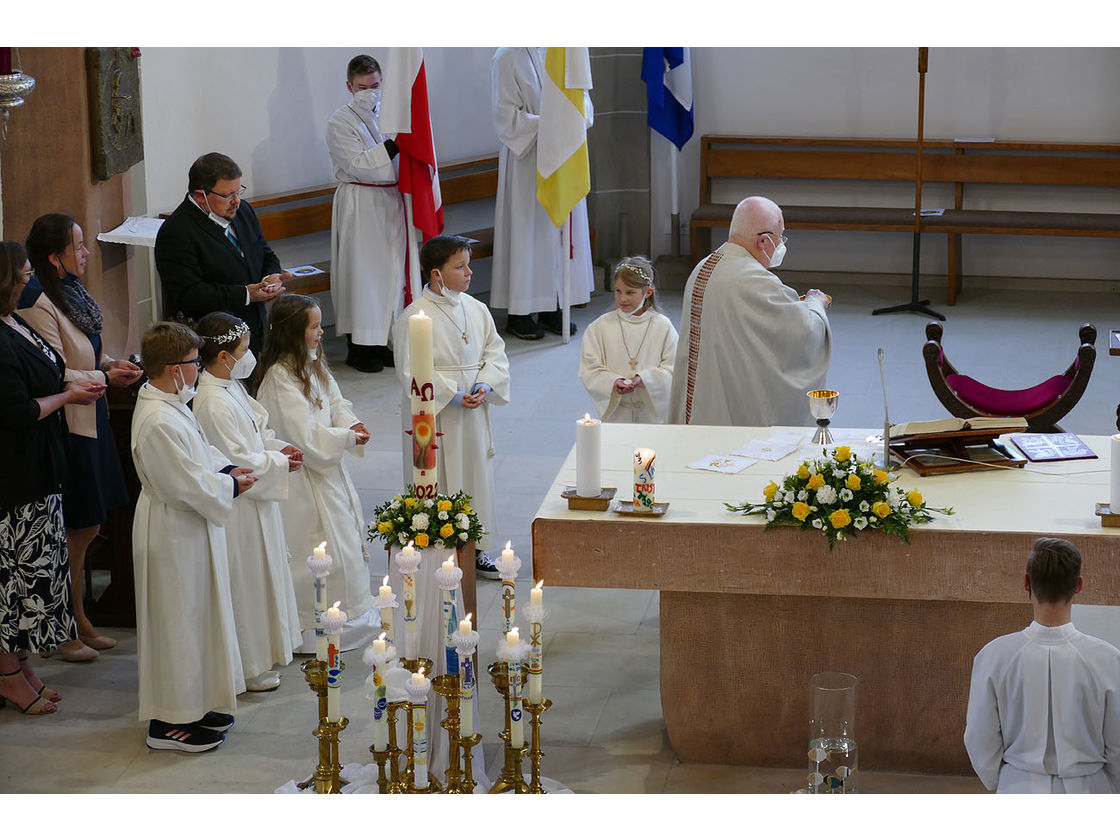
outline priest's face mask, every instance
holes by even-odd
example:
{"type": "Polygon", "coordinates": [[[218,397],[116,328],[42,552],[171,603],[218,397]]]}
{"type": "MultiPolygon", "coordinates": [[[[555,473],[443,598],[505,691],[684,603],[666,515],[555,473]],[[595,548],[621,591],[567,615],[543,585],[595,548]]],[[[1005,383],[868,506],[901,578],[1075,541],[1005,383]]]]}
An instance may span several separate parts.
{"type": "Polygon", "coordinates": [[[780,230],[775,233],[768,231],[760,234],[760,246],[763,252],[768,258],[767,268],[775,268],[780,266],[786,253],[787,237],[780,230]]]}
{"type": "Polygon", "coordinates": [[[626,314],[634,313],[642,307],[649,296],[653,293],[653,289],[647,286],[643,287],[634,287],[629,285],[621,277],[616,277],[614,281],[614,292],[616,304],[619,310],[626,314]]]}
{"type": "Polygon", "coordinates": [[[435,270],[433,274],[439,282],[439,286],[458,293],[465,292],[469,286],[471,277],[473,273],[470,268],[470,253],[465,249],[457,252],[440,268],[435,270]]]}

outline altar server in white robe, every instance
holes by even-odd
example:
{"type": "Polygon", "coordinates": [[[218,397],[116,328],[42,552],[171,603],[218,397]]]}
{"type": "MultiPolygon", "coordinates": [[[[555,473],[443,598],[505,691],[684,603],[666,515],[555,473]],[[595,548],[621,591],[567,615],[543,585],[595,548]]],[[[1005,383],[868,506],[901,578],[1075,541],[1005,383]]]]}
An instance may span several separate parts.
{"type": "Polygon", "coordinates": [[[261,364],[261,378],[257,398],[268,412],[270,422],[277,435],[303,451],[303,468],[289,476],[289,497],[281,505],[303,640],[299,653],[315,652],[314,592],[312,577],[305,561],[315,547],[325,541],[334,566],[326,580],[326,603],[339,602],[349,618],[340,637],[343,651],[363,646],[376,636],[381,622],[372,604],[371,585],[365,541],[366,530],[361,503],[342,458],[347,452],[361,458],[371,433],[352,411],[352,403],[343,397],[321,351],[321,312],[313,298],[287,293],[273,304],[261,364]]]}
{"type": "Polygon", "coordinates": [[[237,496],[250,490],[255,480],[249,468],[231,466],[226,456],[209,444],[186,403],[193,397],[199,362],[197,335],[183,324],[162,322],[149,329],[142,342],[143,365],[150,378],[139,390],[131,427],[131,453],[142,487],[132,524],[137,622],[139,718],[150,721],[146,743],[152,748],[199,752],[217,747],[234,720],[230,715],[213,711],[217,707],[236,708],[236,694],[246,690],[235,629],[224,523],[229,519],[237,496]]]}
{"type": "MultiPolygon", "coordinates": [[[[485,552],[494,548],[497,532],[493,470],[494,446],[489,413],[491,405],[506,405],[509,400],[509,365],[503,341],[486,306],[466,293],[471,277],[469,240],[459,236],[440,235],[423,244],[420,255],[422,275],[427,282],[420,298],[405,309],[395,328],[395,345],[402,360],[396,370],[403,387],[402,420],[406,429],[410,426],[409,391],[411,376],[408,353],[408,317],[422,309],[432,318],[434,345],[436,429],[442,436],[438,439],[437,468],[440,492],[448,494],[463,490],[472,496],[473,506],[487,532],[478,543],[478,550],[485,552]]],[[[411,446],[402,451],[405,482],[412,483],[411,446]]],[[[483,565],[475,567],[481,576],[497,577],[496,569],[488,558],[480,557],[483,565]]]]}
{"type": "Polygon", "coordinates": [[[204,367],[192,407],[209,441],[232,463],[251,468],[257,480],[252,493],[240,501],[226,525],[232,592],[239,649],[248,691],[272,691],[280,686],[280,675],[272,669],[273,663],[288,664],[302,640],[279,503],[288,497],[289,474],[302,466],[302,451],[277,437],[269,426],[268,412],[248,394],[242,382],[253,373],[256,361],[249,347],[250,327],[238,317],[219,311],[202,318],[195,327],[203,343],[200,353],[204,367]]]}
{"type": "Polygon", "coordinates": [[[382,79],[379,64],[370,56],[362,54],[350,60],[347,70],[347,89],[353,97],[333,114],[327,124],[326,141],[335,180],[339,182],[333,199],[331,247],[331,292],[336,334],[346,334],[348,343],[347,364],[364,372],[376,372],[394,363],[388,344],[391,326],[403,300],[407,239],[404,206],[397,185],[396,157],[399,152],[394,141],[381,134],[378,123],[382,79]]]}
{"type": "Polygon", "coordinates": [[[831,332],[826,310],[832,298],[817,289],[811,289],[801,298],[771,271],[782,263],[787,248],[782,212],[776,203],[758,196],[742,200],[733,214],[727,242],[694,269],[685,286],[670,406],[670,423],[678,424],[758,426],[813,424],[805,392],[824,387],[831,356],[831,332]]]}
{"type": "MultiPolygon", "coordinates": [[[[490,307],[508,310],[507,331],[519,338],[530,340],[542,338],[545,330],[561,335],[562,258],[570,258],[570,304],[588,303],[594,282],[586,204],[582,199],[571,212],[571,250],[566,256],[563,252],[560,232],[537,199],[537,139],[545,65],[545,48],[498,48],[491,61],[491,97],[493,122],[501,145],[499,152],[499,174],[496,198],[490,307]]],[[[585,94],[585,111],[588,128],[594,120],[590,97],[585,94]]]]}
{"type": "Polygon", "coordinates": [[[972,764],[983,785],[1000,793],[1120,793],[1120,651],[1105,641],[1078,632],[1071,621],[1071,597],[1082,589],[1080,553],[1073,544],[1060,538],[1038,538],[1028,559],[1025,583],[1035,620],[1024,630],[994,639],[976,655],[973,666],[964,742],[972,764]]]}
{"type": "Polygon", "coordinates": [[[646,257],[626,257],[616,267],[613,279],[616,309],[601,316],[588,327],[582,339],[579,375],[603,420],[610,422],[645,423],[664,423],[668,414],[669,398],[678,339],[677,332],[668,318],[656,310],[653,266],[646,257]]]}

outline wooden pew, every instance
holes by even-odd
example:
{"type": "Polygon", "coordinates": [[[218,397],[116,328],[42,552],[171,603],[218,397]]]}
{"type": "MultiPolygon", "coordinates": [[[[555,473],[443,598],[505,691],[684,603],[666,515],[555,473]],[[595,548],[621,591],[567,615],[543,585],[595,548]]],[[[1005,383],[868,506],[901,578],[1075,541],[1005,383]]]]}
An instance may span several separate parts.
{"type": "MultiPolygon", "coordinates": [[[[325,184],[304,189],[257,196],[247,199],[257,214],[265,239],[272,244],[282,239],[326,231],[330,231],[335,184],[325,184]]],[[[498,160],[496,155],[446,163],[439,167],[442,204],[446,206],[494,197],[497,189],[498,160]]],[[[311,294],[328,291],[330,287],[330,259],[313,263],[325,272],[303,278],[293,277],[284,284],[292,292],[311,294]]],[[[480,259],[493,256],[493,226],[458,233],[475,241],[471,258],[480,259]]]]}
{"type": "MultiPolygon", "coordinates": [[[[953,183],[954,203],[940,216],[922,216],[921,231],[948,235],[948,303],[954,305],[961,286],[961,234],[992,234],[1049,236],[1120,237],[1120,214],[982,209],[966,207],[966,186],[987,184],[1120,187],[1120,144],[977,142],[935,140],[923,142],[923,183],[953,183]]],[[[727,228],[735,205],[712,202],[715,179],[749,178],[915,182],[915,141],[866,138],[813,138],[735,137],[708,135],[701,138],[700,165],[700,203],[690,220],[690,242],[694,264],[711,251],[711,229],[727,228]]],[[[788,229],[913,232],[913,204],[900,207],[874,207],[783,205],[783,215],[788,229]]]]}

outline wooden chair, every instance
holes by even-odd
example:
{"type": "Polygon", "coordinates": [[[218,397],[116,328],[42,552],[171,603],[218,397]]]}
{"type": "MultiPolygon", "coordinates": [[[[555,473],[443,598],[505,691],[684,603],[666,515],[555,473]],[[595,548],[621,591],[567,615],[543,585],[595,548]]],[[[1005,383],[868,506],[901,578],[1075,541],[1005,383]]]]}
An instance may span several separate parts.
{"type": "Polygon", "coordinates": [[[927,324],[923,354],[930,383],[937,398],[953,416],[964,418],[978,416],[1025,417],[1032,432],[1062,432],[1057,424],[1076,404],[1086,389],[1095,361],[1096,328],[1089,322],[1079,327],[1080,346],[1073,362],[1064,372],[1030,388],[1012,391],[993,388],[958,372],[947,358],[941,343],[943,328],[941,323],[934,321],[927,324]]]}

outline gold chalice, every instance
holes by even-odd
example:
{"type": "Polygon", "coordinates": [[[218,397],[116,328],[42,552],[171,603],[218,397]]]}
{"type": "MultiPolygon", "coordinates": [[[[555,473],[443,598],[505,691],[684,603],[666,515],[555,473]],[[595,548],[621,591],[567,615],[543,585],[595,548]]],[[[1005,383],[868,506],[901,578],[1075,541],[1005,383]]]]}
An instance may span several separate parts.
{"type": "Polygon", "coordinates": [[[838,392],[833,390],[812,390],[807,393],[811,413],[816,420],[818,427],[812,439],[812,443],[826,445],[832,444],[834,440],[827,427],[836,410],[838,402],[838,392]]]}

